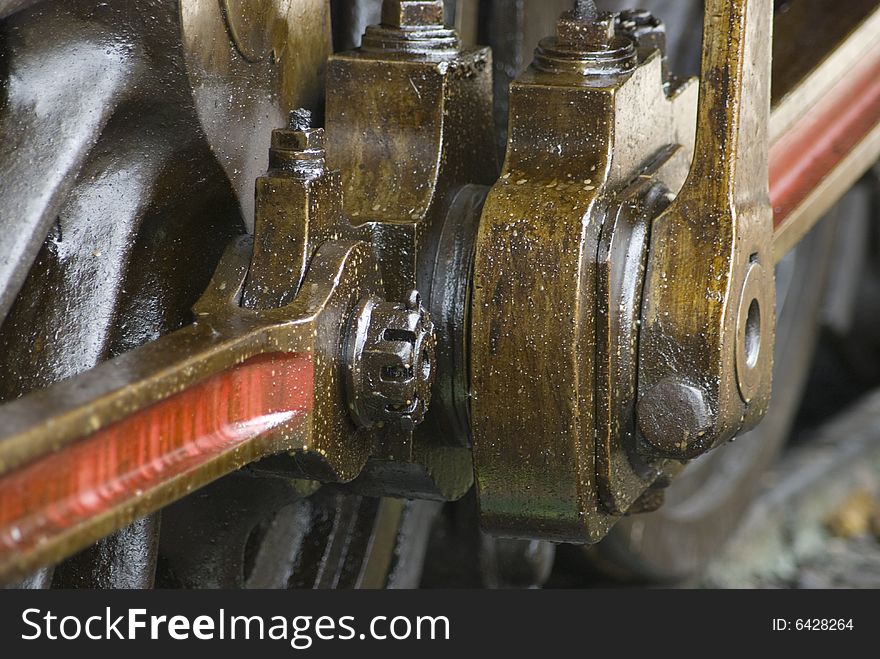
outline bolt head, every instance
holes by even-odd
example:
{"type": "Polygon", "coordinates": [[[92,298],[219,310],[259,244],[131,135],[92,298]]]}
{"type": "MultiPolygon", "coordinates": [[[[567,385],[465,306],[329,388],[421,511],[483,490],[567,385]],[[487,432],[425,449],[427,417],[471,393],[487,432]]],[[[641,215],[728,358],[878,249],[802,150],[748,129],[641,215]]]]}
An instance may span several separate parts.
{"type": "Polygon", "coordinates": [[[707,446],[704,441],[713,425],[713,416],[704,392],[700,387],[691,385],[674,377],[670,377],[662,380],[651,388],[639,401],[637,409],[639,429],[644,439],[660,456],[681,459],[691,459],[709,450],[712,446],[707,446]]]}
{"type": "Polygon", "coordinates": [[[382,15],[381,20],[384,25],[396,28],[442,26],[444,23],[444,9],[442,0],[427,1],[423,0],[386,0],[382,6],[382,15]]]}
{"type": "Polygon", "coordinates": [[[615,15],[607,13],[600,14],[595,20],[584,20],[580,18],[573,12],[569,12],[562,15],[557,24],[557,42],[559,47],[568,50],[573,50],[587,52],[606,49],[614,38],[615,34],[615,15]]]}
{"type": "Polygon", "coordinates": [[[271,145],[273,149],[288,151],[302,151],[324,149],[324,130],[320,128],[310,128],[303,130],[293,130],[286,128],[273,130],[271,145]]]}

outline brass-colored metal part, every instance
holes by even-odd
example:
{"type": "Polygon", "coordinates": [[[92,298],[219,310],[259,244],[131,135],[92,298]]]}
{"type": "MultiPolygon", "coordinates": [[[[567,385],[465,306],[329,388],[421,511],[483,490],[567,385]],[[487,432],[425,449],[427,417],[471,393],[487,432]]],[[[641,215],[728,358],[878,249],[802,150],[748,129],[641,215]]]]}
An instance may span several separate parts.
{"type": "Polygon", "coordinates": [[[437,370],[430,423],[426,428],[451,443],[470,446],[471,431],[470,414],[470,323],[474,252],[480,217],[489,187],[468,184],[456,192],[437,240],[437,247],[431,283],[422,289],[428,297],[437,337],[437,370]]]}
{"type": "Polygon", "coordinates": [[[276,352],[313,354],[316,358],[313,414],[296,437],[281,438],[279,445],[306,446],[324,456],[341,481],[354,478],[370,452],[364,443],[350,440],[351,431],[343,386],[338,380],[335,351],[345,331],[349,316],[362,294],[382,292],[377,269],[368,245],[354,241],[327,242],[313,258],[309,272],[310,284],[291,304],[277,309],[251,310],[238,306],[251,254],[252,239],[244,237],[230,247],[208,289],[194,308],[196,322],[157,341],[142,346],[85,373],[4,405],[0,411],[4,433],[0,446],[0,473],[5,473],[40,456],[56,451],[67,445],[254,356],[276,352]],[[46,416],[46,401],[53,403],[53,414],[46,416]]]}
{"type": "MultiPolygon", "coordinates": [[[[546,41],[539,49],[535,64],[511,86],[509,144],[503,174],[486,201],[477,238],[472,310],[472,416],[476,475],[483,526],[493,533],[581,542],[599,540],[618,518],[607,509],[603,498],[613,503],[612,511],[625,511],[651,482],[652,473],[632,476],[647,479],[637,489],[619,487],[623,474],[614,473],[618,466],[633,470],[627,455],[604,457],[603,473],[611,472],[600,492],[597,458],[599,429],[596,408],[602,395],[597,361],[610,359],[603,349],[597,355],[597,296],[600,268],[597,263],[604,222],[609,227],[606,239],[613,243],[612,221],[631,186],[644,176],[676,191],[685,180],[691,148],[696,86],[689,84],[664,90],[662,55],[655,47],[639,49],[624,37],[613,37],[614,51],[581,52],[546,41]],[[552,48],[561,64],[549,66],[545,54],[552,48]],[[621,50],[639,58],[627,59],[602,54],[621,50]]],[[[610,409],[603,414],[603,441],[618,411],[610,409]]],[[[615,366],[603,363],[606,374],[615,366]]]]}
{"type": "Polygon", "coordinates": [[[179,0],[182,50],[199,120],[213,150],[236,189],[244,216],[249,225],[254,215],[253,181],[265,171],[265,155],[273,129],[284,124],[290,110],[304,107],[314,111],[321,110],[324,72],[327,58],[332,51],[329,3],[322,0],[179,0]]]}
{"type": "Polygon", "coordinates": [[[598,76],[611,76],[634,67],[636,60],[635,44],[632,38],[618,31],[617,15],[607,13],[597,13],[575,9],[562,15],[558,22],[555,37],[546,38],[539,43],[533,65],[536,69],[558,73],[567,73],[577,76],[591,75],[598,76]]]}
{"type": "Polygon", "coordinates": [[[238,304],[250,255],[250,239],[244,238],[231,245],[207,291],[194,310],[199,321],[161,339],[145,345],[82,374],[3,406],[0,417],[5,436],[0,441],[0,474],[67,445],[256,355],[279,352],[310,354],[314,361],[314,395],[311,412],[293,430],[284,426],[233,451],[229,451],[126,502],[95,515],[0,568],[0,580],[60,560],[114,530],[183,496],[188,492],[265,455],[285,451],[298,451],[303,465],[314,465],[315,475],[323,479],[351,480],[360,472],[372,449],[367,437],[353,428],[334,358],[352,308],[362,293],[381,290],[377,270],[368,244],[336,240],[320,248],[313,259],[302,294],[286,307],[265,311],[244,310],[238,304]],[[51,401],[53,414],[45,414],[51,401]]]}
{"type": "Polygon", "coordinates": [[[444,22],[444,9],[442,0],[392,0],[383,3],[381,16],[382,24],[399,28],[433,26],[442,26],[444,22]]]}
{"type": "Polygon", "coordinates": [[[325,168],[324,130],[310,127],[310,115],[304,111],[292,112],[287,127],[273,131],[269,160],[269,171],[256,181],[256,209],[254,254],[242,303],[249,308],[277,308],[290,302],[296,295],[314,249],[324,241],[342,236],[354,238],[356,233],[348,227],[343,215],[342,189],[339,172],[325,168]]]}
{"type": "Polygon", "coordinates": [[[460,47],[459,35],[453,30],[444,27],[444,3],[440,0],[385,0],[382,4],[381,24],[368,26],[362,40],[362,50],[385,54],[395,53],[441,59],[456,55],[460,47]]]}
{"type": "Polygon", "coordinates": [[[596,380],[595,391],[597,487],[602,504],[610,513],[621,514],[631,511],[633,493],[652,485],[668,466],[665,461],[645,459],[638,452],[639,440],[635,420],[637,390],[638,337],[647,254],[651,221],[668,205],[672,195],[664,185],[653,181],[649,170],[619,196],[620,201],[605,212],[596,262],[596,380]]]}
{"type": "MultiPolygon", "coordinates": [[[[183,478],[175,478],[137,497],[136,503],[97,516],[45,545],[36,561],[54,560],[130,519],[263,455],[286,451],[297,454],[293,461],[280,461],[291,476],[338,482],[350,481],[363,472],[370,456],[373,465],[353,487],[374,494],[423,495],[440,499],[461,497],[472,484],[472,467],[468,450],[427,441],[412,442],[412,431],[427,405],[427,391],[409,414],[407,428],[386,427],[379,432],[357,428],[350,417],[341,353],[350,332],[352,312],[363,298],[381,299],[385,291],[372,247],[359,240],[378,228],[367,224],[352,228],[344,218],[339,173],[325,167],[322,129],[311,128],[308,113],[293,112],[287,127],[273,132],[269,172],[257,182],[254,253],[243,255],[243,243],[230,253],[195,310],[196,323],[92,371],[2,408],[6,436],[0,444],[0,473],[4,473],[110,425],[255,356],[270,353],[296,353],[312,356],[314,395],[307,414],[293,434],[276,433],[205,464],[183,478]],[[58,413],[44,416],[47,400],[58,413]]],[[[446,73],[454,81],[468,79],[476,70],[456,70],[456,57],[435,61],[425,73],[437,72],[440,91],[453,97],[466,89],[464,81],[447,84],[446,73]]],[[[430,325],[421,311],[417,369],[425,387],[429,387],[433,360],[430,325]]],[[[430,224],[410,217],[397,239],[424,248],[422,232],[430,224]]],[[[438,195],[449,194],[459,182],[460,169],[443,163],[438,195]]],[[[445,220],[445,195],[428,215],[445,220]]],[[[418,283],[414,259],[407,280],[411,289],[418,283]]],[[[434,252],[424,261],[433,266],[434,252]]]]}
{"type": "MultiPolygon", "coordinates": [[[[440,331],[432,408],[412,439],[412,455],[438,453],[438,459],[422,458],[422,462],[438,463],[439,451],[446,455],[440,462],[470,470],[469,431],[461,416],[461,386],[460,353],[467,340],[459,326],[451,328],[452,320],[435,316],[436,311],[462,309],[453,301],[465,296],[470,259],[451,256],[464,270],[435,278],[435,264],[446,257],[437,248],[446,223],[468,204],[459,203],[463,186],[490,185],[497,176],[492,117],[492,62],[488,48],[462,48],[455,32],[443,27],[442,2],[384,2],[382,25],[367,28],[362,49],[333,55],[329,63],[326,114],[329,163],[342,171],[346,214],[354,224],[372,232],[388,294],[398,300],[414,287],[421,291],[440,331]],[[442,280],[457,290],[432,290],[442,280]],[[461,451],[461,459],[449,460],[454,451],[461,451]]],[[[394,481],[402,478],[402,466],[386,464],[394,481]]],[[[473,475],[462,473],[456,482],[470,484],[473,475]]],[[[458,497],[467,490],[455,487],[458,497]]],[[[423,467],[414,463],[413,468],[422,472],[423,467]]],[[[399,447],[392,454],[402,455],[399,447]]]]}
{"type": "MultiPolygon", "coordinates": [[[[257,183],[258,210],[256,247],[251,237],[240,238],[228,250],[207,290],[192,310],[197,321],[165,337],[124,354],[85,373],[3,406],[0,415],[4,436],[0,441],[0,475],[66,446],[261,354],[292,353],[304,356],[309,366],[307,411],[292,425],[282,424],[240,446],[199,463],[184,475],[172,477],[127,500],[124,505],[108,504],[105,510],[47,539],[31,550],[0,566],[0,575],[9,576],[61,559],[115,529],[178,498],[184,494],[263,456],[287,452],[296,455],[293,476],[340,482],[351,481],[362,471],[369,457],[379,452],[375,434],[352,423],[342,365],[342,352],[358,302],[363,298],[380,299],[384,289],[371,245],[350,238],[357,232],[344,222],[338,172],[325,170],[322,130],[309,128],[309,113],[294,112],[287,128],[274,132],[269,174],[257,183]]],[[[419,343],[419,354],[434,359],[428,330],[419,343]]],[[[410,415],[410,426],[421,420],[410,415]]]]}
{"type": "Polygon", "coordinates": [[[487,48],[448,51],[444,48],[432,55],[399,53],[395,50],[359,50],[333,55],[328,66],[328,90],[326,116],[328,162],[342,172],[346,214],[354,225],[371,224],[382,262],[389,263],[383,270],[386,286],[400,298],[419,281],[419,265],[432,248],[427,236],[444,222],[450,194],[459,186],[470,183],[489,185],[495,180],[496,162],[492,148],[491,55],[487,48]]]}
{"type": "Polygon", "coordinates": [[[773,11],[771,0],[712,1],[706,5],[705,34],[695,156],[687,181],[671,206],[653,222],[640,335],[638,424],[646,443],[660,455],[691,459],[755,425],[766,412],[771,388],[774,306],[772,239],[772,211],[769,204],[767,131],[770,103],[770,39],[773,11]]]}
{"type": "Polygon", "coordinates": [[[666,58],[666,32],[665,23],[645,9],[633,9],[620,12],[618,20],[617,30],[646,47],[657,48],[663,55],[663,65],[664,81],[669,79],[669,70],[666,58]]]}
{"type": "Polygon", "coordinates": [[[349,407],[358,425],[367,428],[387,424],[400,424],[409,431],[423,420],[429,406],[434,375],[435,352],[433,323],[423,306],[418,291],[412,291],[404,303],[390,303],[369,297],[363,299],[352,319],[348,332],[345,362],[349,407]]]}
{"type": "MultiPolygon", "coordinates": [[[[709,0],[697,138],[694,146],[695,87],[667,75],[662,24],[644,11],[600,15],[592,2],[577,2],[538,48],[533,66],[512,85],[508,159],[497,183],[492,129],[491,56],[487,49],[464,49],[455,31],[444,27],[442,1],[387,0],[380,24],[367,29],[361,50],[332,56],[329,72],[326,135],[301,111],[272,134],[268,173],[256,180],[255,239],[233,244],[195,311],[196,323],[80,376],[0,407],[0,476],[260,354],[287,352],[314,355],[314,389],[309,415],[295,432],[283,429],[221,456],[61,535],[15,565],[18,572],[62,557],[113,529],[263,455],[275,453],[285,477],[349,483],[353,492],[449,500],[462,496],[472,484],[471,425],[483,523],[494,533],[569,541],[598,541],[623,514],[652,509],[681,463],[758,422],[769,399],[773,326],[773,264],[880,152],[880,133],[875,127],[772,236],[767,190],[770,0],[709,0]],[[426,305],[437,319],[439,348],[434,359],[431,322],[419,303],[389,304],[417,288],[427,292],[426,305]],[[434,404],[423,427],[413,428],[425,416],[433,379],[434,404]]],[[[320,108],[321,75],[329,46],[328,6],[313,0],[180,1],[183,45],[196,108],[214,151],[244,200],[258,151],[262,163],[267,126],[296,106],[320,108]],[[217,106],[228,98],[235,120],[218,119],[217,106]]],[[[801,86],[787,90],[769,121],[771,141],[781,138],[842,72],[874,52],[880,11],[874,9],[831,56],[817,63],[801,86]]]]}

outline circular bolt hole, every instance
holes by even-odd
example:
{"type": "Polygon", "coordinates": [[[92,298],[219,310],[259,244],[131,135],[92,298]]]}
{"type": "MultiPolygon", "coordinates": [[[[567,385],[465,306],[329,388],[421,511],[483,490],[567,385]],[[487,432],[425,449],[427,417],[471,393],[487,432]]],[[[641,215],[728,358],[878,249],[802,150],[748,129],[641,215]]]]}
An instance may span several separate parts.
{"type": "Polygon", "coordinates": [[[744,336],[745,348],[746,364],[748,368],[754,368],[757,363],[760,352],[761,327],[760,306],[757,299],[753,299],[749,306],[744,336]]]}

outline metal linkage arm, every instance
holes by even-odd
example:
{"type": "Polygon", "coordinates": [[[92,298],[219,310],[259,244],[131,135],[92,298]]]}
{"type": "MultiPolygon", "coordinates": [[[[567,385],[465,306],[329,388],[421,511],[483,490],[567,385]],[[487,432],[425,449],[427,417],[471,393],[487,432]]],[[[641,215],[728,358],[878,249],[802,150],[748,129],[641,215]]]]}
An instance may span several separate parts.
{"type": "Polygon", "coordinates": [[[354,478],[368,458],[370,447],[348,420],[344,388],[338,385],[338,364],[333,350],[345,333],[351,307],[361,293],[378,290],[378,275],[368,246],[356,241],[335,241],[318,249],[300,294],[289,306],[267,311],[243,310],[238,304],[250,256],[250,239],[242,239],[229,249],[210,287],[195,309],[197,322],[90,371],[0,407],[0,582],[66,556],[122,526],[247,463],[269,454],[296,451],[304,463],[320,461],[326,477],[342,481],[354,478]]]}
{"type": "Polygon", "coordinates": [[[638,426],[651,450],[667,457],[693,458],[757,423],[765,413],[770,398],[774,326],[773,218],[768,189],[768,127],[770,112],[770,52],[773,10],[772,0],[712,0],[706,4],[705,32],[695,153],[688,179],[672,205],[653,222],[640,332],[638,426]]]}

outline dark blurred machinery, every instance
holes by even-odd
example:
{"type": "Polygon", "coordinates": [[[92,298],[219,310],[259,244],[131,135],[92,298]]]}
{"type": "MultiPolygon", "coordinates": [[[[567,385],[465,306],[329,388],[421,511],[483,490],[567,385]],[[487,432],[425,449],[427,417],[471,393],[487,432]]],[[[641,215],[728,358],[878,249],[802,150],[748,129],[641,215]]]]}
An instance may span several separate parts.
{"type": "Polygon", "coordinates": [[[0,408],[0,580],[30,586],[409,587],[425,584],[539,585],[551,571],[555,542],[600,544],[582,555],[651,578],[675,578],[699,569],[736,526],[760,474],[783,443],[806,375],[825,284],[842,250],[833,219],[817,224],[879,156],[880,133],[880,6],[859,0],[841,10],[822,0],[715,0],[636,10],[578,2],[353,0],[117,2],[0,0],[0,127],[0,301],[4,403],[0,408]]]}

